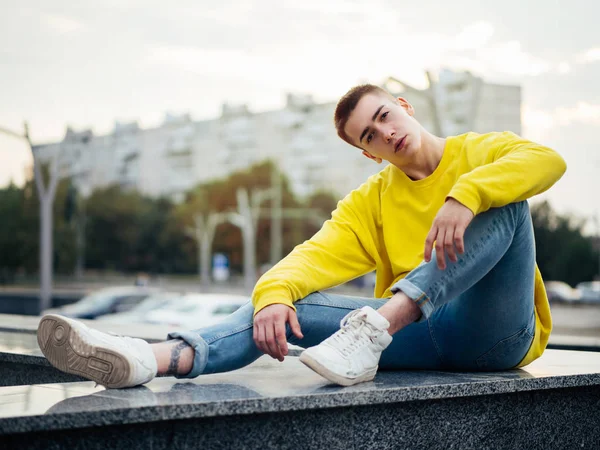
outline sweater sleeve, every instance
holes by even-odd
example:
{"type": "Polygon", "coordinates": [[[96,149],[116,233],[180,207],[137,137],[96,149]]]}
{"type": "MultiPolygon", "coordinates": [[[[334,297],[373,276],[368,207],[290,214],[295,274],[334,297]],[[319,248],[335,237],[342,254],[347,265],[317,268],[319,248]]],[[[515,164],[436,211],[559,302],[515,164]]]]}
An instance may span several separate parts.
{"type": "Polygon", "coordinates": [[[522,201],[545,191],[561,178],[566,170],[566,164],[563,158],[552,149],[524,139],[511,132],[505,132],[480,136],[467,151],[473,153],[467,157],[475,167],[469,171],[460,176],[448,195],[465,205],[476,215],[495,207],[501,207],[511,203],[522,201]]]}
{"type": "Polygon", "coordinates": [[[292,303],[316,291],[333,287],[370,272],[375,269],[374,246],[371,234],[366,230],[375,223],[372,215],[375,210],[373,206],[373,199],[366,196],[368,189],[360,189],[352,192],[338,204],[332,216],[312,238],[297,246],[284,258],[259,279],[252,295],[252,301],[255,308],[255,314],[266,306],[278,303],[287,305],[295,309],[292,303]]]}

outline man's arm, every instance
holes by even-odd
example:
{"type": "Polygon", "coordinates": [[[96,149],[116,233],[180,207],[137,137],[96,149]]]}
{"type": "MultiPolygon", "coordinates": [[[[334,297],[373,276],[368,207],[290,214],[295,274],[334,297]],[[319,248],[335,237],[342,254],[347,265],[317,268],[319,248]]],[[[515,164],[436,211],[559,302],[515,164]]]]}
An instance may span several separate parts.
{"type": "Polygon", "coordinates": [[[477,166],[459,178],[448,195],[464,205],[476,215],[494,207],[501,207],[511,203],[522,201],[549,189],[566,172],[566,163],[558,153],[549,148],[522,138],[510,132],[496,133],[492,136],[486,135],[480,137],[481,142],[476,142],[469,157],[477,166]]]}
{"type": "Polygon", "coordinates": [[[303,338],[293,303],[313,292],[335,286],[367,273],[375,268],[375,246],[379,199],[379,195],[373,187],[365,184],[341,201],[331,217],[311,239],[299,245],[286,257],[260,278],[254,290],[252,298],[255,307],[254,328],[254,341],[260,350],[282,361],[288,350],[285,333],[287,323],[298,338],[303,338]]]}
{"type": "Polygon", "coordinates": [[[424,260],[430,262],[434,241],[438,268],[445,270],[445,253],[453,263],[457,261],[456,253],[464,253],[463,235],[473,216],[494,207],[501,207],[514,202],[522,201],[547,190],[562,176],[566,169],[566,164],[560,155],[551,149],[524,139],[510,132],[476,136],[469,145],[467,159],[475,167],[461,176],[448,195],[445,203],[436,216],[425,243],[424,260]]]}
{"type": "Polygon", "coordinates": [[[266,306],[276,303],[284,304],[293,308],[293,303],[313,292],[341,284],[371,271],[375,268],[375,221],[373,211],[372,199],[368,197],[369,189],[365,188],[351,193],[339,203],[332,216],[312,238],[297,246],[288,255],[261,277],[254,290],[252,298],[256,313],[266,306]]]}

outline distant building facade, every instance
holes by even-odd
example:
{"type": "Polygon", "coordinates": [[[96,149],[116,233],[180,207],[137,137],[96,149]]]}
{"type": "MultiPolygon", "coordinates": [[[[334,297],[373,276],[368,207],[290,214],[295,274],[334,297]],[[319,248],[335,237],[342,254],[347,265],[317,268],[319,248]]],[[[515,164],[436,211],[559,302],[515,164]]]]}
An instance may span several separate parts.
{"type": "MultiPolygon", "coordinates": [[[[72,176],[74,183],[85,196],[95,188],[117,185],[125,189],[134,189],[153,197],[165,196],[181,201],[185,192],[198,184],[218,178],[267,159],[275,160],[290,180],[293,191],[304,197],[318,190],[330,190],[342,195],[359,186],[364,180],[384,167],[365,158],[360,151],[339,139],[332,123],[336,102],[315,103],[310,96],[288,94],[285,108],[279,110],[253,113],[244,105],[239,106],[223,105],[220,117],[211,120],[192,121],[189,115],[167,116],[162,126],[143,130],[135,123],[116,123],[113,133],[98,137],[89,130],[78,132],[68,129],[62,142],[34,147],[35,155],[46,163],[59,153],[61,169],[72,176]]],[[[440,136],[456,135],[469,131],[485,132],[510,130],[520,134],[521,87],[489,84],[467,72],[461,73],[442,71],[435,80],[430,76],[428,89],[417,89],[391,77],[382,85],[394,95],[406,97],[415,107],[416,117],[427,129],[440,136]]]]}

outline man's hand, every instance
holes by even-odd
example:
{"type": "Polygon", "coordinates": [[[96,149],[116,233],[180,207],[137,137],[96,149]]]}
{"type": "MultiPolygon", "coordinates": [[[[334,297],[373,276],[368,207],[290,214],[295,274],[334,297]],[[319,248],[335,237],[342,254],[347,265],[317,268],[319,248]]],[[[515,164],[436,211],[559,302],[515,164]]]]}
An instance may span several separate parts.
{"type": "Polygon", "coordinates": [[[288,354],[288,349],[286,335],[286,323],[289,322],[291,329],[295,336],[301,339],[303,338],[296,312],[288,306],[283,304],[273,304],[264,308],[257,313],[254,318],[253,338],[258,348],[263,352],[280,361],[284,361],[284,356],[288,354]]]}
{"type": "Polygon", "coordinates": [[[446,251],[451,262],[457,262],[457,258],[454,245],[460,254],[464,253],[464,233],[474,216],[471,210],[453,198],[449,198],[439,211],[434,220],[430,231],[425,242],[424,258],[426,262],[430,262],[432,251],[434,241],[435,243],[437,265],[442,270],[446,269],[445,256],[446,251]]]}

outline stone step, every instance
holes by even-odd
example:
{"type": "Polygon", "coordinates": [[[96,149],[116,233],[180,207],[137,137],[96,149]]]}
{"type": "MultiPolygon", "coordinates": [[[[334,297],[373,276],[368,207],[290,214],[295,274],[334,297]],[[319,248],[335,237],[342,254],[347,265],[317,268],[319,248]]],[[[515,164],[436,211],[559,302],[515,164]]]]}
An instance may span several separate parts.
{"type": "Polygon", "coordinates": [[[380,372],[374,381],[345,388],[332,385],[290,356],[281,364],[265,356],[244,369],[222,374],[204,375],[192,380],[177,380],[171,377],[158,378],[142,387],[120,390],[107,390],[90,382],[0,387],[0,445],[4,448],[84,448],[88,449],[175,448],[363,448],[523,448],[534,449],[597,448],[600,438],[600,353],[548,350],[541,358],[524,368],[502,372],[472,373],[432,371],[404,371],[380,372]]]}

